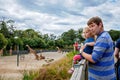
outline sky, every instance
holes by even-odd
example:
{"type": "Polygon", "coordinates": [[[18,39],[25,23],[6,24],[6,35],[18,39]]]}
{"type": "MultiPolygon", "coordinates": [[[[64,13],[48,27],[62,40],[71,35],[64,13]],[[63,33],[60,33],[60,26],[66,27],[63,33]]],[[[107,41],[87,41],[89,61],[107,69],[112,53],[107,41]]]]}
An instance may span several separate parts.
{"type": "Polygon", "coordinates": [[[86,26],[87,26],[87,22],[91,17],[98,16],[102,18],[104,26],[104,29],[107,31],[112,29],[116,30],[120,30],[120,0],[0,0],[0,19],[4,18],[3,17],[7,20],[8,19],[14,20],[15,21],[14,26],[19,30],[34,29],[34,30],[42,33],[43,34],[53,34],[58,36],[67,31],[71,29],[77,30],[86,26]]]}

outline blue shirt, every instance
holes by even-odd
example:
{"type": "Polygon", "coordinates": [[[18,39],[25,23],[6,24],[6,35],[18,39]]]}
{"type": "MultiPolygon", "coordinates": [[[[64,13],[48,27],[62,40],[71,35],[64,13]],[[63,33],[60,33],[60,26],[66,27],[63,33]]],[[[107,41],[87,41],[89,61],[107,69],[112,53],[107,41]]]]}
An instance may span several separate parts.
{"type": "MultiPolygon", "coordinates": [[[[93,46],[88,46],[88,45],[84,48],[83,52],[90,54],[91,54],[93,50],[93,46]]],[[[91,37],[87,39],[86,38],[85,43],[94,42],[94,38],[91,37]]]]}
{"type": "Polygon", "coordinates": [[[114,65],[114,56],[113,51],[114,53],[113,46],[113,42],[109,34],[107,33],[109,32],[102,32],[102,33],[98,35],[96,42],[94,46],[94,48],[92,54],[92,58],[95,62],[96,63],[92,63],[88,64],[88,76],[89,80],[116,80],[114,65]]]}
{"type": "Polygon", "coordinates": [[[116,43],[116,47],[115,45],[116,48],[120,49],[120,39],[118,39],[116,43]]]}

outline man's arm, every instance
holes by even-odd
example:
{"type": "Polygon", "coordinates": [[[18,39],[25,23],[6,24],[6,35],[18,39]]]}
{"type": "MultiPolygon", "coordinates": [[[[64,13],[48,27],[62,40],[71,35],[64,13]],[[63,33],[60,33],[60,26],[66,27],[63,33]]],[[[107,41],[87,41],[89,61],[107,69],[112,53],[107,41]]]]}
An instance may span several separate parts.
{"type": "Polygon", "coordinates": [[[119,58],[119,48],[115,48],[114,54],[117,59],[119,58]]]}
{"type": "Polygon", "coordinates": [[[96,63],[95,62],[92,58],[92,55],[88,54],[84,52],[80,53],[82,54],[82,56],[90,62],[92,63],[96,63]]]}

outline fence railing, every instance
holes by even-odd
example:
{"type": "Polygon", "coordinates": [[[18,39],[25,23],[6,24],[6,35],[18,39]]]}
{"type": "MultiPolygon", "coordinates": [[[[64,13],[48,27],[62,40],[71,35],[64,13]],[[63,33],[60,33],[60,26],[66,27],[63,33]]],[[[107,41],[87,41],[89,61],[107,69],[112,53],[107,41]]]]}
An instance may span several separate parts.
{"type": "Polygon", "coordinates": [[[74,65],[75,70],[74,71],[70,79],[71,80],[88,80],[88,76],[87,67],[87,61],[84,59],[82,60],[77,64],[74,65]]]}

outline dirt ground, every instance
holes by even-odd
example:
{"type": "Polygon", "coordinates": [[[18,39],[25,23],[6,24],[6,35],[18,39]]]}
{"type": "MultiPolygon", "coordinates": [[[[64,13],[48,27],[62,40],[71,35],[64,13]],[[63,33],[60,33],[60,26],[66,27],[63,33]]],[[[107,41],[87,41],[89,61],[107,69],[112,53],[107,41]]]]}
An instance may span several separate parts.
{"type": "MultiPolygon", "coordinates": [[[[53,59],[55,60],[51,62],[53,62],[61,58],[67,54],[65,53],[61,54],[63,53],[53,52],[45,52],[41,54],[46,57],[45,58],[44,60],[35,60],[35,58],[33,54],[28,54],[23,56],[25,56],[24,60],[19,60],[19,66],[17,66],[17,57],[16,55],[12,56],[4,56],[6,57],[1,56],[0,59],[0,80],[22,80],[23,75],[22,72],[22,71],[26,70],[39,69],[41,67],[43,66],[41,65],[48,64],[45,60],[53,59]]],[[[40,54],[39,52],[38,56],[40,54]]]]}

